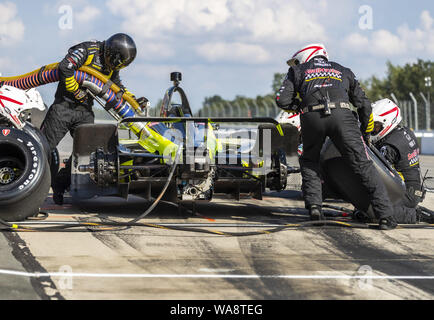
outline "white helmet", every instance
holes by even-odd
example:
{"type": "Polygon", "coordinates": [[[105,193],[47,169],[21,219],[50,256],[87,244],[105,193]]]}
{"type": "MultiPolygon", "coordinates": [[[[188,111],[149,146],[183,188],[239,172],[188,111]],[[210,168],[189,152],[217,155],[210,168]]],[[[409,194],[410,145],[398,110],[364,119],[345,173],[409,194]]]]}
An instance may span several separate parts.
{"type": "Polygon", "coordinates": [[[282,110],[278,115],[276,118],[277,121],[282,124],[286,124],[288,123],[294,126],[300,131],[301,127],[300,118],[300,114],[298,113],[289,113],[282,110]]]}
{"type": "Polygon", "coordinates": [[[374,129],[371,134],[371,142],[375,143],[381,140],[387,135],[401,122],[402,118],[400,109],[394,102],[389,99],[385,98],[377,101],[372,104],[372,110],[374,122],[374,129]]]}
{"type": "Polygon", "coordinates": [[[287,114],[286,123],[289,123],[296,127],[298,130],[299,132],[301,129],[300,114],[299,113],[296,113],[292,114],[287,114]]]}
{"type": "Polygon", "coordinates": [[[323,44],[309,44],[298,51],[293,55],[291,59],[287,61],[288,66],[293,66],[307,62],[311,59],[316,56],[323,56],[328,59],[328,54],[323,44]]]}

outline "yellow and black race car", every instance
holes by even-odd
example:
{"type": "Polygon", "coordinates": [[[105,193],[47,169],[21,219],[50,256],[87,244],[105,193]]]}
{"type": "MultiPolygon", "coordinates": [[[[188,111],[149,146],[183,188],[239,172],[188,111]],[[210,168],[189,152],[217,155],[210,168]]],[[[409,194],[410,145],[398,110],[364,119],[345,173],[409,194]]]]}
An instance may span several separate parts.
{"type": "MultiPolygon", "coordinates": [[[[279,191],[285,189],[288,173],[284,148],[282,148],[283,130],[298,132],[289,125],[284,129],[276,120],[269,118],[215,118],[193,117],[189,103],[184,91],[179,85],[182,74],[175,72],[170,75],[174,84],[166,91],[162,104],[159,117],[146,117],[125,101],[109,111],[118,121],[118,125],[110,124],[92,124],[79,126],[75,132],[73,148],[70,195],[76,199],[87,199],[97,196],[115,196],[126,197],[130,194],[138,195],[146,199],[161,198],[175,202],[183,202],[210,201],[215,193],[229,194],[238,200],[243,193],[261,199],[266,188],[279,191]],[[226,123],[232,123],[243,129],[229,135],[220,126],[226,123]],[[119,127],[127,128],[134,138],[120,139],[119,127]],[[175,94],[179,103],[174,102],[175,94]]],[[[87,85],[87,87],[102,105],[104,101],[98,97],[109,97],[111,93],[101,93],[102,86],[87,85]]],[[[81,85],[86,86],[84,80],[81,85]]]]}

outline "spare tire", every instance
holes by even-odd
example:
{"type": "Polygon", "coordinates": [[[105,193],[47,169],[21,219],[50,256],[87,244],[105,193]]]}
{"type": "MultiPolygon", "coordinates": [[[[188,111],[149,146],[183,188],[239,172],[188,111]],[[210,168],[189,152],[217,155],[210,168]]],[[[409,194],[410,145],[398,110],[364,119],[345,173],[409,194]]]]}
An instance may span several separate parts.
{"type": "MultiPolygon", "coordinates": [[[[297,156],[297,149],[300,142],[300,134],[297,128],[291,124],[281,124],[281,127],[284,134],[285,135],[281,136],[277,128],[274,124],[260,124],[258,127],[258,133],[256,143],[264,143],[263,141],[259,141],[263,135],[265,130],[270,130],[271,134],[271,151],[272,153],[280,149],[285,152],[286,156],[297,156]]],[[[252,149],[255,150],[260,150],[258,149],[252,149]]]]}
{"type": "MultiPolygon", "coordinates": [[[[324,184],[329,191],[336,196],[354,205],[356,209],[366,212],[373,221],[377,221],[371,205],[367,189],[363,186],[361,180],[353,171],[349,165],[344,159],[330,139],[327,139],[321,151],[321,168],[324,180],[324,184]]],[[[384,185],[390,200],[393,205],[400,203],[405,196],[405,184],[396,171],[388,165],[386,160],[382,156],[374,147],[367,147],[366,151],[373,164],[375,172],[384,185]]]]}
{"type": "Polygon", "coordinates": [[[46,198],[49,192],[51,176],[47,159],[47,154],[42,145],[31,135],[23,131],[13,128],[0,127],[0,219],[7,221],[18,221],[34,215],[39,212],[39,208],[46,198]]]}

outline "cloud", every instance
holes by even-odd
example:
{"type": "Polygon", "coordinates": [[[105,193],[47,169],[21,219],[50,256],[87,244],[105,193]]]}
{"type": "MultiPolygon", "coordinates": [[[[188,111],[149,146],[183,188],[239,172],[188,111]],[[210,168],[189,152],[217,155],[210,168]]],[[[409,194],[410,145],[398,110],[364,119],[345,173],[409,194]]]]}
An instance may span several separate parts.
{"type": "MultiPolygon", "coordinates": [[[[232,34],[235,30],[254,39],[269,39],[269,38],[292,41],[315,39],[320,40],[325,39],[325,31],[316,18],[317,15],[314,10],[307,10],[301,1],[294,1],[287,3],[275,0],[205,0],[201,1],[193,0],[167,0],[163,1],[143,0],[108,0],[107,5],[113,14],[122,16],[125,20],[122,25],[125,30],[139,36],[147,38],[156,38],[164,34],[168,31],[179,34],[196,35],[204,32],[214,32],[218,34],[232,34]]],[[[325,7],[324,3],[317,8],[321,10],[325,7]]]]}
{"type": "Polygon", "coordinates": [[[218,25],[224,23],[230,14],[226,5],[227,0],[200,1],[188,0],[167,0],[163,1],[135,0],[110,0],[107,4],[113,14],[122,16],[125,20],[122,25],[125,30],[140,37],[149,38],[157,38],[169,31],[173,31],[179,34],[197,34],[203,31],[207,31],[215,29],[218,25]]]}
{"type": "Polygon", "coordinates": [[[75,16],[77,23],[83,24],[88,23],[94,20],[99,16],[101,15],[101,10],[96,7],[88,5],[84,7],[82,11],[78,12],[75,16]]]}
{"type": "Polygon", "coordinates": [[[4,70],[8,68],[10,66],[11,62],[8,58],[4,58],[0,57],[0,77],[3,70],[4,73],[4,70]]]}
{"type": "Polygon", "coordinates": [[[0,22],[0,46],[10,46],[23,39],[24,35],[25,27],[22,21],[16,17],[17,15],[17,9],[15,4],[11,2],[7,2],[3,3],[0,3],[0,11],[2,15],[0,22]]]}
{"type": "Polygon", "coordinates": [[[386,56],[401,54],[405,52],[407,47],[406,42],[402,40],[399,36],[395,35],[390,32],[386,30],[381,30],[374,32],[371,41],[373,47],[375,51],[379,53],[379,55],[388,55],[386,56]]]}
{"type": "MultiPolygon", "coordinates": [[[[285,3],[281,1],[268,0],[246,1],[233,0],[230,4],[233,21],[238,23],[238,28],[241,32],[246,32],[250,40],[271,42],[282,41],[290,43],[310,41],[323,41],[326,39],[325,30],[318,17],[325,8],[324,4],[317,7],[308,8],[303,1],[293,1],[285,3]]],[[[231,32],[238,29],[234,28],[231,32]]]]}
{"type": "Polygon", "coordinates": [[[142,59],[146,61],[151,60],[149,61],[154,61],[158,57],[159,60],[164,60],[175,56],[175,51],[171,48],[170,44],[165,43],[160,41],[147,41],[139,38],[138,40],[136,37],[135,41],[138,51],[138,56],[142,59]]]}
{"type": "Polygon", "coordinates": [[[347,36],[344,41],[346,47],[353,52],[366,53],[375,56],[397,56],[405,54],[423,53],[434,54],[434,20],[428,11],[423,11],[420,16],[420,26],[412,30],[406,23],[398,27],[395,34],[387,30],[382,29],[372,32],[369,36],[358,33],[353,33],[347,36]]]}
{"type": "Polygon", "coordinates": [[[433,26],[434,20],[430,15],[429,11],[425,10],[424,10],[421,15],[421,21],[422,27],[426,30],[431,30],[433,26]]]}
{"type": "MultiPolygon", "coordinates": [[[[252,63],[266,62],[269,58],[268,49],[271,45],[282,44],[288,45],[311,41],[323,41],[327,39],[325,29],[320,22],[319,15],[326,10],[326,2],[322,1],[317,5],[306,4],[301,0],[292,1],[287,3],[277,0],[167,0],[163,1],[145,0],[107,0],[107,5],[112,14],[122,18],[121,27],[123,31],[130,34],[138,41],[163,43],[175,53],[176,47],[192,48],[192,53],[213,62],[224,61],[242,61],[252,63]],[[231,58],[230,50],[235,50],[231,58]]],[[[152,55],[153,58],[159,59],[160,55],[152,55]]]]}
{"type": "Polygon", "coordinates": [[[196,52],[207,60],[211,62],[219,61],[223,61],[245,63],[260,63],[267,62],[270,58],[270,54],[265,49],[258,45],[241,43],[229,43],[219,42],[215,43],[215,42],[198,45],[196,48],[196,52]]]}
{"type": "Polygon", "coordinates": [[[430,54],[434,54],[434,19],[430,15],[429,11],[423,11],[420,16],[420,27],[413,30],[409,28],[407,24],[400,26],[397,31],[398,36],[406,43],[409,50],[429,53],[430,54]]]}

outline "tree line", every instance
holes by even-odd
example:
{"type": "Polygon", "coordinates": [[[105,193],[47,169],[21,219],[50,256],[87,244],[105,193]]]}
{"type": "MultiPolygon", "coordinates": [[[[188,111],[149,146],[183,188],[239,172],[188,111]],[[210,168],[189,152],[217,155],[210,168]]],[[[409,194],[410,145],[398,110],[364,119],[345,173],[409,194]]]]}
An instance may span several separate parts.
{"type": "MultiPolygon", "coordinates": [[[[428,82],[424,79],[430,77],[434,81],[434,61],[418,59],[415,63],[407,63],[403,66],[395,65],[388,61],[386,65],[386,70],[385,77],[381,78],[373,76],[367,79],[360,80],[360,84],[367,96],[372,102],[384,98],[391,98],[391,92],[395,95],[398,100],[410,100],[409,93],[411,92],[420,99],[419,92],[423,92],[426,98],[429,92],[431,97],[433,97],[434,86],[427,87],[428,82]]],[[[286,73],[274,73],[270,93],[266,95],[253,98],[237,95],[233,100],[227,100],[218,95],[211,96],[204,99],[203,106],[218,104],[227,104],[232,105],[238,103],[241,105],[250,105],[254,102],[261,106],[263,101],[267,101],[274,98],[282,83],[286,73]]]]}
{"type": "MultiPolygon", "coordinates": [[[[415,62],[402,65],[394,65],[389,60],[386,64],[386,70],[385,75],[382,79],[376,76],[360,80],[361,87],[363,88],[367,96],[372,102],[384,98],[391,98],[391,92],[395,95],[398,100],[410,100],[409,94],[411,91],[419,101],[423,102],[419,93],[422,92],[426,97],[431,96],[431,101],[434,94],[434,86],[427,87],[428,82],[425,80],[428,76],[434,81],[434,61],[419,59],[415,62]]],[[[257,106],[261,109],[272,101],[274,101],[275,95],[282,83],[286,73],[274,73],[273,76],[269,94],[252,97],[246,97],[238,94],[234,99],[225,99],[218,94],[204,98],[202,110],[208,106],[217,105],[227,108],[235,105],[244,110],[253,105],[257,106]]],[[[152,108],[151,116],[158,115],[162,101],[160,99],[152,108]]],[[[97,117],[107,119],[111,118],[103,109],[97,111],[97,117]]],[[[434,107],[431,107],[431,113],[434,114],[434,107]]],[[[201,110],[198,110],[195,115],[199,114],[201,110]]]]}

